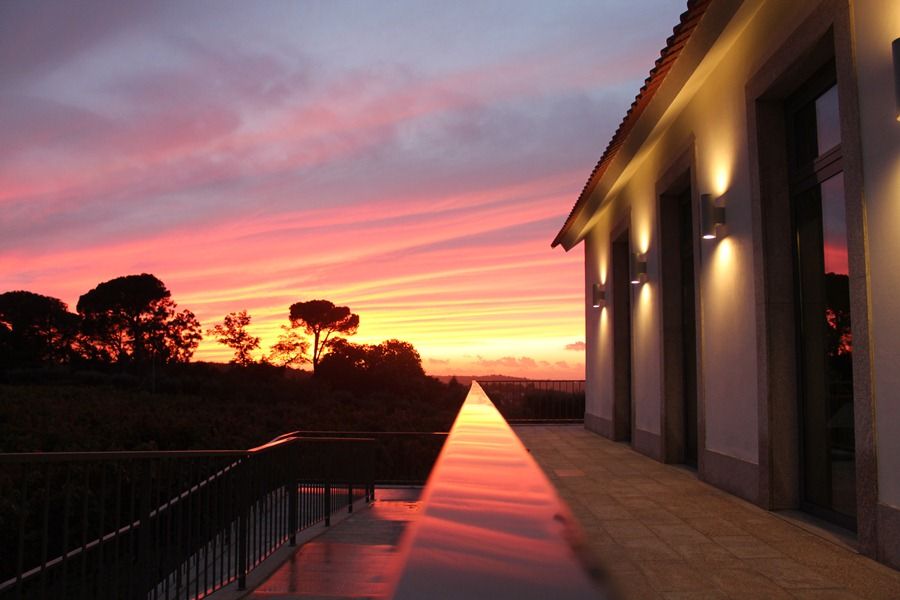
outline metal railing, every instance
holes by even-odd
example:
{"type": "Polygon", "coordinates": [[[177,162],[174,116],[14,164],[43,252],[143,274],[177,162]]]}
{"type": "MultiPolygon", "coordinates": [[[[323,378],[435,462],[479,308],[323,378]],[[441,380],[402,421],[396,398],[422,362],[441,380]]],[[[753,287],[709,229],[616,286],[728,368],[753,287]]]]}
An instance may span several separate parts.
{"type": "Polygon", "coordinates": [[[319,523],[329,524],[332,513],[352,509],[355,500],[374,498],[374,440],[361,437],[303,437],[288,433],[259,448],[244,450],[0,454],[0,599],[199,599],[235,581],[242,590],[248,573],[283,544],[295,544],[297,532],[319,523]]]}
{"type": "Polygon", "coordinates": [[[288,434],[305,437],[317,437],[321,436],[338,438],[353,437],[361,437],[373,440],[372,448],[374,467],[373,479],[376,485],[405,485],[420,486],[425,484],[449,432],[390,431],[296,431],[288,434]]]}
{"type": "Polygon", "coordinates": [[[508,423],[573,422],[583,422],[585,410],[585,380],[478,380],[479,384],[508,423]]]}

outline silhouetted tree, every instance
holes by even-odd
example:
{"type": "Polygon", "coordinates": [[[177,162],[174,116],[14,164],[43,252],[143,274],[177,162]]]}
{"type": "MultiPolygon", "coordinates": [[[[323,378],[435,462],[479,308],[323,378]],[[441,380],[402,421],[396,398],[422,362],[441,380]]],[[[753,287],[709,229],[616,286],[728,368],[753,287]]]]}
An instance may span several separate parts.
{"type": "Polygon", "coordinates": [[[314,374],[315,373],[324,350],[329,347],[329,339],[332,334],[337,333],[352,335],[356,333],[359,325],[359,316],[351,312],[347,306],[337,306],[327,300],[312,300],[304,302],[299,302],[291,305],[289,317],[293,327],[303,326],[307,334],[314,336],[312,361],[314,374]]]}
{"type": "Polygon", "coordinates": [[[293,329],[287,326],[282,325],[282,333],[275,344],[271,346],[270,351],[265,360],[271,364],[283,367],[294,367],[311,361],[305,356],[309,348],[309,343],[304,339],[293,329]]]}
{"type": "Polygon", "coordinates": [[[369,347],[367,355],[367,367],[372,376],[379,381],[398,380],[412,380],[424,377],[424,371],[421,364],[421,357],[412,344],[401,340],[391,339],[369,347]]]}
{"type": "Polygon", "coordinates": [[[170,292],[158,278],[148,273],[120,277],[104,282],[80,297],[76,308],[83,318],[82,330],[88,358],[106,362],[144,364],[152,360],[163,362],[188,362],[202,337],[199,323],[191,310],[176,311],[177,305],[172,301],[170,292]]]}
{"type": "Polygon", "coordinates": [[[351,391],[357,394],[364,392],[370,385],[368,374],[368,356],[369,346],[358,344],[354,344],[343,338],[335,338],[332,342],[328,353],[322,357],[317,374],[319,378],[328,383],[335,389],[351,391]]]}
{"type": "Polygon", "coordinates": [[[331,379],[339,379],[345,376],[351,376],[351,372],[362,372],[368,367],[368,352],[369,346],[358,344],[354,344],[343,338],[338,337],[331,340],[329,353],[323,357],[320,362],[322,373],[331,379]]]}
{"type": "Polygon", "coordinates": [[[207,335],[216,337],[218,342],[234,350],[235,354],[231,362],[239,365],[246,366],[254,362],[252,352],[260,348],[260,338],[249,334],[246,329],[251,321],[251,317],[245,309],[238,312],[233,312],[226,315],[223,322],[207,330],[207,335]]]}
{"type": "Polygon", "coordinates": [[[426,379],[419,354],[411,344],[397,340],[388,340],[376,345],[362,345],[354,344],[342,338],[336,338],[320,364],[320,377],[338,389],[346,389],[358,392],[378,390],[396,393],[405,393],[420,388],[426,379]]]}
{"type": "MultiPolygon", "coordinates": [[[[190,361],[194,352],[202,339],[201,324],[192,311],[185,309],[172,315],[165,328],[160,335],[150,340],[155,355],[162,358],[164,362],[173,363],[186,363],[190,361]]],[[[173,301],[172,305],[173,311],[176,306],[173,301]]]]}
{"type": "Polygon", "coordinates": [[[44,363],[57,363],[66,362],[71,356],[73,341],[77,333],[79,320],[78,316],[69,312],[66,304],[58,299],[26,291],[10,291],[0,295],[0,365],[34,365],[44,363]]]}

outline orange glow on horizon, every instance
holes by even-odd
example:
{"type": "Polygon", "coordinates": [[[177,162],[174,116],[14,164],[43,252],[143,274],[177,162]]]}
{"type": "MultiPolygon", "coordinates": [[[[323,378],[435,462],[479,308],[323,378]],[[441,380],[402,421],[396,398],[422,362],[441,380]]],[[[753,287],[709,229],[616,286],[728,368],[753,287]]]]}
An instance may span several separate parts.
{"type": "MultiPolygon", "coordinates": [[[[584,377],[584,268],[581,254],[550,250],[549,244],[568,213],[600,149],[594,136],[583,136],[585,123],[613,133],[620,115],[609,110],[606,100],[626,102],[658,49],[647,27],[667,33],[678,9],[648,4],[642,7],[532,7],[510,14],[488,10],[476,23],[455,7],[436,4],[425,28],[416,12],[385,5],[378,13],[412,36],[385,36],[364,15],[357,23],[331,2],[315,9],[316,27],[310,27],[309,8],[291,4],[263,10],[242,4],[223,6],[208,18],[186,19],[196,9],[179,3],[148,17],[146,7],[122,3],[99,16],[60,5],[21,6],[7,45],[18,49],[4,82],[15,92],[5,99],[0,167],[0,291],[27,290],[61,299],[74,309],[80,295],[104,281],[127,274],[152,273],[165,283],[179,307],[195,312],[205,331],[231,312],[246,310],[265,350],[275,341],[293,302],[321,298],[348,306],[362,318],[355,342],[376,343],[394,337],[418,348],[427,373],[468,375],[500,374],[538,378],[584,377]],[[627,48],[606,35],[583,35],[587,13],[609,17],[612,10],[624,24],[599,23],[610,30],[641,32],[627,48]],[[550,14],[560,28],[543,27],[550,14]],[[466,43],[444,44],[462,33],[466,43]],[[637,9],[652,18],[632,20],[637,9]]],[[[232,353],[213,339],[203,339],[193,359],[226,362],[232,353]]]]}
{"type": "MultiPolygon", "coordinates": [[[[281,333],[291,302],[325,297],[360,314],[361,324],[354,343],[377,343],[392,337],[411,342],[421,354],[426,373],[476,375],[497,374],[543,378],[583,378],[583,352],[565,348],[583,338],[581,256],[550,252],[545,245],[526,238],[505,240],[493,233],[507,228],[559,220],[565,203],[558,190],[568,175],[431,201],[432,212],[421,210],[430,202],[382,203],[363,207],[363,216],[344,217],[340,208],[293,213],[277,221],[267,217],[220,221],[197,232],[176,229],[133,240],[92,244],[63,254],[0,254],[0,269],[43,273],[20,287],[59,297],[74,308],[80,294],[111,277],[137,272],[152,272],[167,284],[180,308],[193,310],[205,328],[221,321],[227,313],[246,309],[253,318],[249,331],[260,338],[263,351],[268,349],[281,333]],[[365,245],[333,246],[341,232],[365,239],[365,245]],[[276,256],[265,246],[246,245],[246,241],[259,238],[280,249],[276,256]],[[457,248],[454,240],[466,235],[480,235],[484,238],[457,248]],[[54,276],[55,269],[64,269],[68,276],[63,282],[54,276]]],[[[228,362],[232,352],[212,338],[203,339],[193,360],[228,362]]]]}

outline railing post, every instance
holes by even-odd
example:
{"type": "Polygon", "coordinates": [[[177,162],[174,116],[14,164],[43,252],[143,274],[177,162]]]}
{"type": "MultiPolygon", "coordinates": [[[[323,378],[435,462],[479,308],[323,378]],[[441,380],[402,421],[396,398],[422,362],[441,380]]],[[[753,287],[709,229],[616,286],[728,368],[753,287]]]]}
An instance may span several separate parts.
{"type": "Polygon", "coordinates": [[[325,526],[328,527],[331,525],[331,485],[330,481],[326,478],[324,489],[325,515],[325,526]]]}
{"type": "Polygon", "coordinates": [[[361,479],[365,487],[365,502],[368,504],[371,500],[371,477],[372,467],[371,469],[373,450],[365,453],[364,465],[365,467],[361,479]]]}
{"type": "Polygon", "coordinates": [[[238,577],[237,586],[238,590],[246,590],[246,585],[248,546],[248,515],[250,507],[248,490],[249,486],[249,455],[242,460],[239,490],[238,494],[239,498],[238,506],[239,516],[237,543],[237,565],[238,577]]]}
{"type": "Polygon", "coordinates": [[[17,516],[18,520],[18,540],[16,576],[16,600],[22,600],[23,594],[23,588],[22,577],[24,569],[24,564],[27,510],[28,505],[27,488],[27,478],[23,478],[23,482],[21,488],[21,493],[17,516]]]}
{"type": "Polygon", "coordinates": [[[146,470],[136,469],[135,471],[140,474],[138,479],[139,501],[139,525],[137,531],[137,571],[138,575],[136,584],[139,595],[144,596],[150,589],[151,560],[150,553],[150,502],[152,467],[152,460],[146,460],[146,470]]]}
{"type": "Polygon", "coordinates": [[[369,478],[370,488],[369,501],[374,503],[376,499],[375,492],[376,468],[376,462],[375,453],[369,453],[369,478]]]}
{"type": "Polygon", "coordinates": [[[288,518],[289,540],[289,546],[296,546],[296,535],[298,528],[298,521],[297,517],[298,507],[298,496],[299,494],[298,483],[295,478],[289,474],[288,481],[290,488],[288,491],[289,495],[289,504],[288,508],[289,512],[288,518]]]}

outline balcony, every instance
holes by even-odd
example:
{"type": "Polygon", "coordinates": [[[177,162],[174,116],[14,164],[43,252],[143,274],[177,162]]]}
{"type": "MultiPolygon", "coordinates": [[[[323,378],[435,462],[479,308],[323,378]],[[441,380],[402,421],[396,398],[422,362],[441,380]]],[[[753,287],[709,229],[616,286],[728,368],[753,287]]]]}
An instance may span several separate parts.
{"type": "MultiPolygon", "coordinates": [[[[0,502],[4,540],[0,577],[0,598],[183,598],[265,596],[308,597],[311,586],[339,580],[343,596],[391,595],[398,598],[442,595],[445,588],[469,598],[490,586],[516,592],[516,597],[598,597],[587,554],[577,549],[578,528],[550,484],[479,386],[474,383],[450,434],[409,432],[292,432],[248,451],[57,453],[0,455],[0,502]],[[422,482],[422,457],[436,450],[447,437],[426,488],[375,488],[375,484],[422,482]],[[383,572],[376,583],[358,579],[364,570],[383,572]],[[400,552],[393,551],[409,521],[400,552]],[[441,572],[445,583],[429,592],[441,572]],[[479,550],[479,560],[460,560],[479,550]]],[[[540,410],[557,413],[579,398],[579,393],[552,393],[529,386],[529,420],[540,410]]]]}
{"type": "Polygon", "coordinates": [[[900,574],[855,553],[840,540],[788,516],[767,512],[697,480],[692,471],[657,462],[584,430],[580,424],[566,424],[572,409],[563,395],[509,386],[498,402],[517,423],[511,428],[479,386],[474,384],[424,488],[402,473],[403,463],[396,455],[388,467],[376,464],[385,451],[400,452],[396,439],[415,439],[415,445],[440,443],[442,434],[368,435],[288,434],[254,450],[193,453],[122,453],[55,456],[0,455],[1,476],[26,482],[4,505],[3,517],[14,522],[20,534],[0,586],[0,598],[213,598],[217,599],[360,598],[748,598],[900,598],[900,574]],[[533,403],[525,415],[508,412],[516,395],[533,403]]]}

